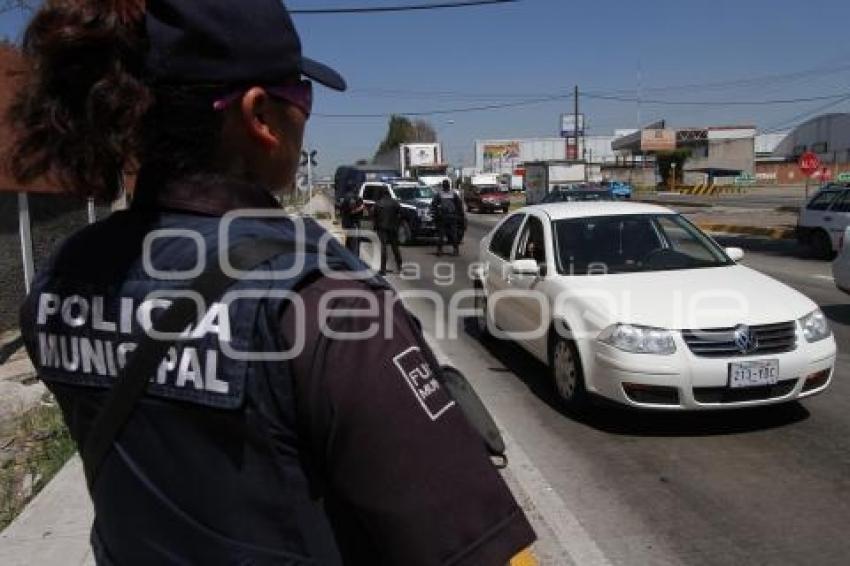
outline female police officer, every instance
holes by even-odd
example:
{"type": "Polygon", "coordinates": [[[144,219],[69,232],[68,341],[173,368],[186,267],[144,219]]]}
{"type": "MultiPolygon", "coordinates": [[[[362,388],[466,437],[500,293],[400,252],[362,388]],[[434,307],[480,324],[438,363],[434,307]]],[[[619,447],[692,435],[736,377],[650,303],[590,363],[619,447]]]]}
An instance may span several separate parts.
{"type": "MultiPolygon", "coordinates": [[[[287,11],[278,0],[47,0],[27,28],[23,46],[33,73],[9,114],[21,133],[11,166],[21,180],[50,171],[78,194],[107,201],[116,196],[118,171],[139,165],[132,206],[70,237],[44,268],[22,309],[22,329],[31,358],[60,403],[67,423],[83,455],[96,512],[91,541],[99,564],[319,564],[504,564],[534,538],[527,521],[492,466],[479,439],[433,375],[433,358],[416,327],[382,281],[337,278],[317,269],[316,253],[280,254],[256,267],[253,283],[233,280],[241,300],[212,304],[141,380],[143,393],[101,462],[92,461],[87,441],[97,436],[109,393],[130,380],[134,351],[169,304],[165,297],[192,289],[178,274],[194,273],[200,260],[216,260],[221,249],[266,238],[313,246],[324,234],[312,223],[300,233],[293,221],[275,215],[272,191],[291,187],[311,101],[311,79],[340,91],[346,85],[335,71],[302,57],[300,43],[287,11]],[[285,350],[298,343],[293,359],[261,359],[239,354],[285,350]],[[388,311],[367,321],[350,313],[369,311],[377,304],[388,311]],[[328,337],[332,330],[365,335],[359,342],[328,337]],[[322,324],[321,309],[340,309],[332,324],[322,324]],[[232,212],[247,208],[254,217],[235,218],[232,212]],[[322,495],[323,507],[310,505],[314,495],[322,495]]],[[[321,258],[347,270],[361,265],[338,245],[329,245],[321,258]]]]}

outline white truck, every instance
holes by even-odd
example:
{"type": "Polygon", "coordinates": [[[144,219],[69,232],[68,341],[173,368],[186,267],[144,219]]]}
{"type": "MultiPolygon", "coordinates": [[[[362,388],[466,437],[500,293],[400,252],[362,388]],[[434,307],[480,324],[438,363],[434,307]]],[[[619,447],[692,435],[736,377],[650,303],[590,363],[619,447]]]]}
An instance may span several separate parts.
{"type": "Polygon", "coordinates": [[[586,166],[585,162],[563,161],[528,162],[524,165],[525,171],[526,204],[530,205],[540,203],[546,195],[559,185],[566,185],[586,181],[586,166]]]}
{"type": "Polygon", "coordinates": [[[433,187],[441,185],[444,180],[452,181],[448,173],[449,166],[443,162],[442,148],[440,143],[411,143],[399,145],[399,161],[401,176],[405,178],[414,178],[426,185],[433,187]]]}

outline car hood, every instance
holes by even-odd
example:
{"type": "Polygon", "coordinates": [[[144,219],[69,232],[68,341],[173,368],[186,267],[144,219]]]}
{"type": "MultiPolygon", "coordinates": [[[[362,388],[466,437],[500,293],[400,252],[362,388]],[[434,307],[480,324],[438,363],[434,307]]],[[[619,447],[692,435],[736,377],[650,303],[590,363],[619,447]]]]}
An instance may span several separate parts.
{"type": "Polygon", "coordinates": [[[402,205],[407,205],[408,207],[419,208],[425,208],[429,207],[431,203],[431,199],[421,198],[415,199],[403,199],[399,201],[402,205]]]}
{"type": "MultiPolygon", "coordinates": [[[[579,313],[591,327],[603,328],[618,322],[678,330],[689,329],[730,328],[742,323],[752,325],[792,321],[801,318],[818,307],[812,300],[778,281],[744,266],[733,266],[688,270],[592,276],[559,277],[559,285],[568,303],[579,308],[579,313]]],[[[562,307],[555,305],[556,312],[562,307]]]]}

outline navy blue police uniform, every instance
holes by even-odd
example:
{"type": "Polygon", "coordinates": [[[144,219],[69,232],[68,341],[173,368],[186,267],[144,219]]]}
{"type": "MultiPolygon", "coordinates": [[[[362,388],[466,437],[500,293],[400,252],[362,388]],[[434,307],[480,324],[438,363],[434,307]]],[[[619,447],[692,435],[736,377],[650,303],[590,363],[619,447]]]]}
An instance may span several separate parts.
{"type": "MultiPolygon", "coordinates": [[[[281,216],[278,203],[266,188],[228,178],[160,178],[142,165],[133,205],[69,237],[41,270],[21,310],[21,330],[30,358],[59,404],[75,443],[84,448],[119,374],[172,301],[187,294],[199,258],[211,263],[240,242],[276,240],[295,244],[295,252],[283,253],[261,264],[201,311],[197,320],[169,347],[89,486],[95,510],[92,543],[98,564],[307,564],[501,565],[535,538],[527,520],[489,460],[482,442],[448,393],[434,377],[433,359],[416,325],[382,278],[350,276],[365,266],[312,221],[301,225],[281,216]],[[237,217],[223,231],[223,216],[237,209],[266,209],[266,218],[237,217]],[[341,339],[327,330],[364,336],[359,340],[341,339]],[[380,317],[364,317],[377,304],[380,317]]],[[[148,77],[151,81],[273,84],[297,72],[342,90],[345,82],[333,71],[301,56],[300,43],[289,16],[279,0],[151,0],[147,1],[148,77]]]]}

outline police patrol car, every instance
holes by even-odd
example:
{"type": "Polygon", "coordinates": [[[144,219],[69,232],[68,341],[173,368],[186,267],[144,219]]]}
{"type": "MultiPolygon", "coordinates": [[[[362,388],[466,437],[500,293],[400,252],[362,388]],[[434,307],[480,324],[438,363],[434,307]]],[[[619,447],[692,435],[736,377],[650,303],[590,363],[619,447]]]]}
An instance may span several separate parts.
{"type": "Polygon", "coordinates": [[[413,244],[418,238],[432,237],[436,236],[436,226],[430,210],[431,202],[436,194],[434,189],[413,179],[397,178],[385,178],[378,182],[367,182],[362,185],[358,193],[365,205],[369,214],[385,188],[389,191],[392,198],[400,202],[402,210],[402,219],[398,231],[398,240],[401,245],[413,244]]]}

